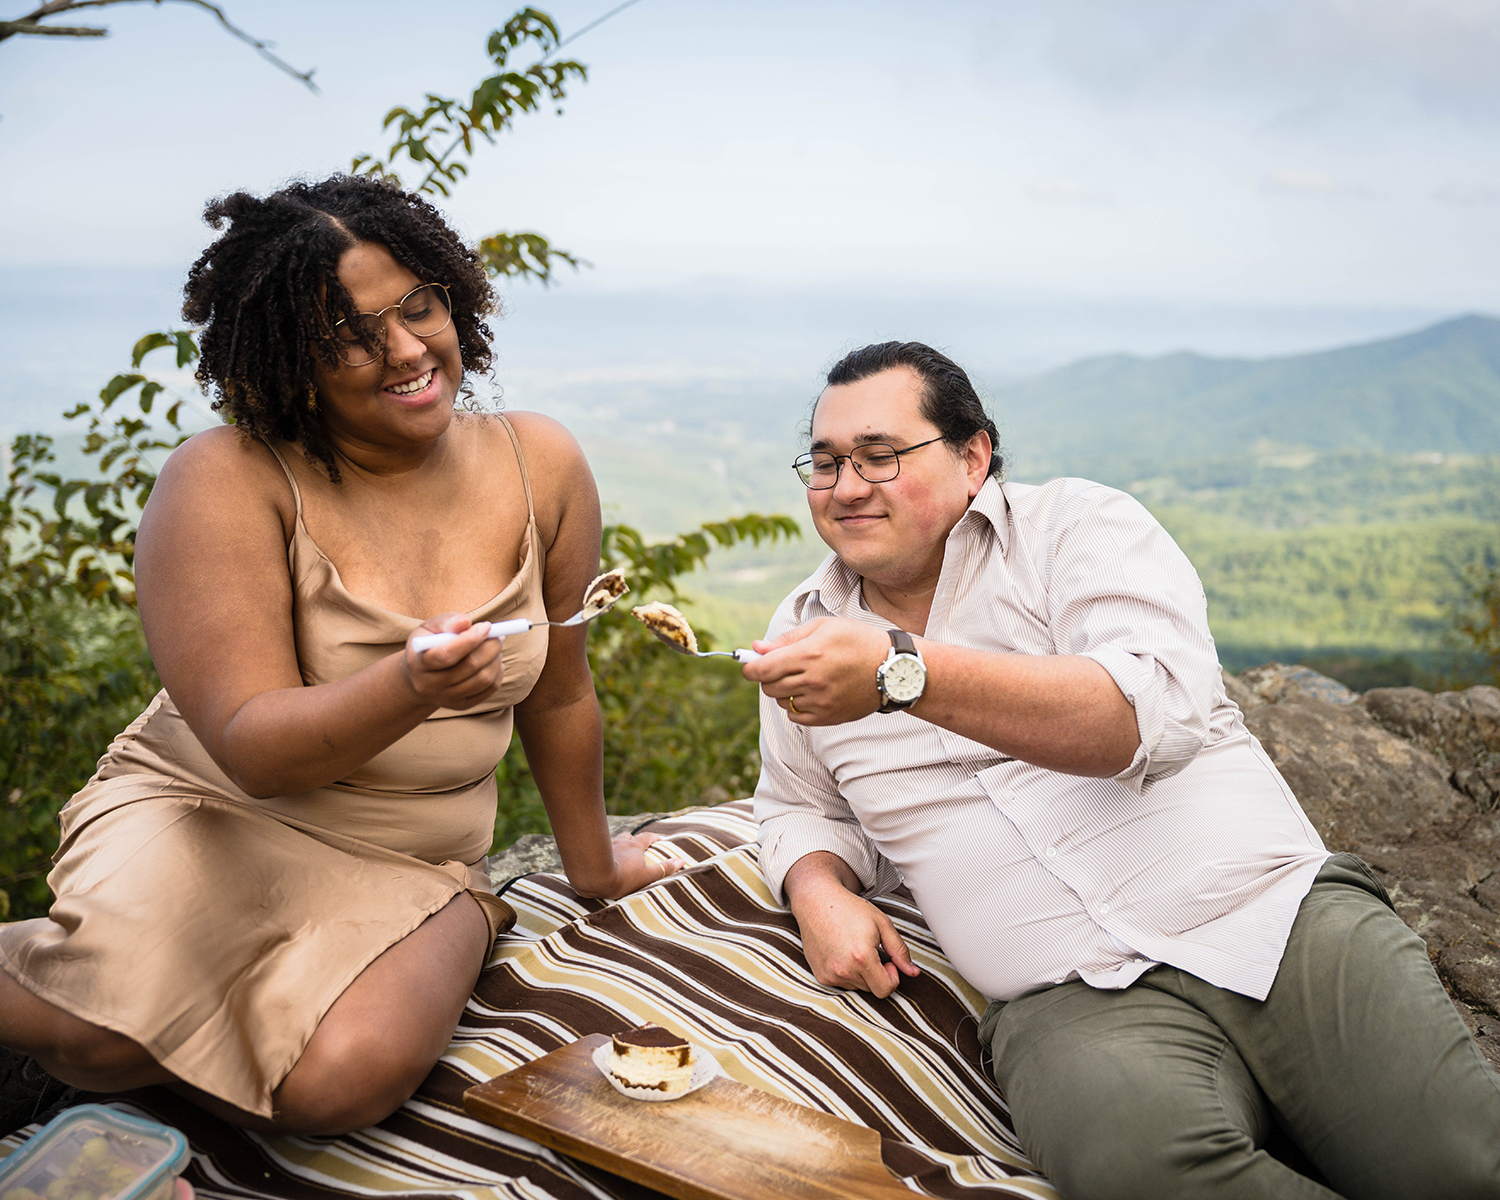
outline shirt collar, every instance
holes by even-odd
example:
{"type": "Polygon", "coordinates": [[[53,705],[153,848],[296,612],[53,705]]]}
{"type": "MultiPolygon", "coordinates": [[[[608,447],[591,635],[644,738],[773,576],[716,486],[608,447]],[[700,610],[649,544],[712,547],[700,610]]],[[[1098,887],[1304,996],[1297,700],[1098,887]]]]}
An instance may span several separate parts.
{"type": "MultiPolygon", "coordinates": [[[[814,598],[826,612],[841,616],[856,617],[861,610],[861,577],[831,552],[819,567],[792,595],[798,621],[804,620],[806,607],[814,598]]],[[[956,536],[981,531],[985,522],[991,527],[1003,551],[1007,546],[1009,529],[1009,506],[1001,482],[991,475],[985,482],[965,513],[948,536],[948,545],[952,544],[956,536]]]]}
{"type": "Polygon", "coordinates": [[[966,512],[949,535],[950,539],[961,530],[980,529],[983,522],[988,522],[1003,551],[1007,549],[1010,526],[1009,506],[1003,485],[996,477],[990,476],[985,481],[966,512]]]}

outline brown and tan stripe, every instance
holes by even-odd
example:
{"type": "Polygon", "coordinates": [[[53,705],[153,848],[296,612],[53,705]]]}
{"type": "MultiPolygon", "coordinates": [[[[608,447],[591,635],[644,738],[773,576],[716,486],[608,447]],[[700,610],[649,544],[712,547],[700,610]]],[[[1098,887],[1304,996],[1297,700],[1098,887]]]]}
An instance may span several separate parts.
{"type": "Polygon", "coordinates": [[[676,1030],[711,1052],[731,1078],[879,1131],[885,1164],[920,1194],[947,1198],[1056,1197],[1054,1189],[1033,1171],[1016,1143],[1006,1108],[983,1068],[975,1032],[982,999],[945,963],[909,898],[899,892],[883,902],[924,972],[886,1001],[820,986],[809,974],[790,915],[771,900],[759,868],[749,800],[653,825],[691,868],[619,903],[580,900],[557,875],[524,876],[505,890],[518,915],[517,929],[499,940],[446,1056],[408,1105],[377,1127],[334,1139],[269,1138],[234,1130],[164,1091],[136,1093],[129,1106],[183,1130],[195,1153],[187,1176],[203,1196],[335,1200],[342,1197],[461,1197],[467,1200],[642,1200],[656,1194],[468,1117],[461,1100],[466,1088],[594,1032],[612,1032],[650,1019],[676,1030]]]}

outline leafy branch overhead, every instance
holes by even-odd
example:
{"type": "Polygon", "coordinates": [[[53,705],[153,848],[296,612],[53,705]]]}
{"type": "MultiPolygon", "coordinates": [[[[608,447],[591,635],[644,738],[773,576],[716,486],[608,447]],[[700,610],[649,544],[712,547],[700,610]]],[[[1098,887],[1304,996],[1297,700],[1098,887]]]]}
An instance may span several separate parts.
{"type": "Polygon", "coordinates": [[[632,589],[642,595],[659,589],[676,598],[679,594],[677,579],[702,565],[716,544],[725,548],[747,542],[756,545],[801,537],[800,527],[791,517],[781,514],[751,514],[703,524],[699,529],[662,542],[647,543],[638,530],[626,524],[606,525],[603,531],[601,561],[606,570],[623,566],[632,589]]]}
{"type": "MultiPolygon", "coordinates": [[[[15,463],[24,466],[24,484],[11,482],[9,508],[0,511],[6,529],[24,516],[18,497],[40,486],[55,489],[60,521],[35,521],[28,527],[29,539],[42,538],[41,554],[56,560],[49,572],[76,573],[80,592],[130,606],[135,601],[129,568],[133,555],[134,523],[156,477],[146,455],[153,450],[171,450],[183,439],[179,397],[162,414],[171,431],[166,440],[153,434],[146,419],[166,386],[140,371],[144,357],[156,349],[173,348],[179,370],[193,362],[199,353],[191,331],[171,330],[144,335],[132,349],[132,371],[115,375],[99,394],[99,403],[82,402],[65,414],[70,419],[90,419],[83,452],[96,459],[108,483],[66,480],[42,468],[50,456],[50,439],[39,437],[15,463]],[[105,416],[115,402],[135,390],[139,415],[105,416]],[[88,506],[88,523],[61,515],[76,496],[88,506]],[[96,538],[105,551],[103,558],[88,554],[89,538],[96,538]]],[[[569,61],[534,64],[521,72],[505,71],[480,82],[467,109],[430,94],[427,114],[412,119],[390,158],[404,145],[413,161],[426,161],[413,151],[421,140],[410,132],[425,127],[429,136],[458,130],[457,140],[434,160],[420,190],[448,192],[433,180],[436,172],[452,183],[464,174],[463,163],[444,163],[458,147],[472,155],[475,131],[491,143],[519,112],[536,110],[544,95],[557,103],[564,98],[568,77],[588,78],[585,66],[569,61]],[[450,112],[445,124],[433,115],[441,109],[450,112]]],[[[543,235],[528,233],[491,235],[477,249],[492,275],[529,276],[549,283],[555,259],[579,267],[584,261],[552,247],[543,235]]],[[[548,14],[526,7],[488,37],[487,52],[502,69],[512,53],[527,42],[536,42],[544,58],[560,44],[556,25],[548,14]]],[[[78,8],[128,2],[133,0],[52,0],[22,20],[29,22],[78,8]]],[[[363,156],[354,161],[365,173],[398,179],[389,164],[363,156]]],[[[237,36],[247,36],[230,26],[219,9],[201,0],[181,0],[213,10],[237,36]]],[[[397,108],[385,118],[387,128],[408,110],[397,108]]]]}
{"type": "MultiPolygon", "coordinates": [[[[491,34],[486,49],[499,71],[476,86],[468,102],[428,93],[425,107],[418,112],[399,105],[385,116],[383,127],[397,132],[384,160],[365,153],[353,158],[351,171],[401,181],[396,164],[402,157],[427,170],[414,191],[445,196],[469,171],[459,153],[472,158],[479,136],[490,144],[522,114],[537,111],[548,101],[559,115],[569,79],[587,80],[587,67],[573,60],[547,61],[561,44],[558,30],[550,15],[530,7],[515,13],[505,25],[491,34]],[[540,53],[539,60],[520,70],[509,68],[511,56],[530,41],[540,53]]],[[[492,276],[532,277],[549,284],[555,258],[576,268],[585,264],[573,254],[552,248],[546,238],[534,232],[493,235],[481,241],[478,252],[492,276]]]]}
{"type": "MultiPolygon", "coordinates": [[[[82,449],[94,465],[87,479],[69,478],[58,466],[50,437],[29,434],[16,438],[0,480],[0,919],[41,916],[51,903],[45,877],[57,840],[56,811],[89,776],[100,748],[136,714],[159,685],[133,611],[135,525],[157,476],[151,459],[181,441],[183,406],[194,402],[142,368],[149,356],[172,356],[181,375],[199,353],[191,331],[173,330],[145,335],[133,347],[129,369],[115,375],[93,400],[77,404],[66,416],[87,426],[82,449]]],[[[611,811],[642,811],[747,793],[757,774],[757,692],[734,671],[669,654],[628,612],[605,614],[588,641],[604,725],[605,789],[611,811]]],[[[355,170],[394,178],[396,162],[425,170],[419,191],[444,195],[467,174],[467,159],[524,113],[560,105],[570,83],[588,78],[580,63],[549,60],[562,45],[550,16],[528,7],[491,35],[487,47],[497,69],[465,103],[430,94],[419,111],[394,108],[384,124],[397,138],[385,160],[355,159],[355,170]],[[521,70],[508,65],[524,47],[540,60],[521,70]]],[[[629,525],[608,526],[600,549],[605,564],[627,566],[635,594],[679,595],[678,582],[716,547],[772,542],[799,534],[790,517],[750,515],[706,524],[679,537],[651,544],[629,525]]],[[[584,265],[534,232],[494,233],[477,247],[491,275],[528,277],[547,283],[556,264],[584,265]]],[[[540,796],[518,746],[497,767],[499,844],[549,827],[540,796]]],[[[51,0],[18,22],[0,23],[0,38],[46,30],[56,36],[100,36],[102,32],[40,23],[74,10],[146,0],[51,0]]],[[[222,10],[202,0],[181,0],[208,9],[224,21],[222,10]]],[[[636,2],[626,0],[579,33],[636,2]]]]}
{"type": "MultiPolygon", "coordinates": [[[[147,0],[48,0],[31,12],[15,20],[0,20],[0,41],[19,35],[63,37],[105,37],[109,31],[104,27],[44,25],[41,21],[60,14],[123,3],[143,3],[147,0]]],[[[255,38],[232,23],[220,7],[205,0],[175,0],[210,12],[224,29],[237,39],[249,45],[276,67],[302,82],[315,93],[319,90],[312,81],[313,70],[298,71],[270,50],[273,43],[255,38]]],[[[159,6],[162,0],[149,0],[159,6]]]]}

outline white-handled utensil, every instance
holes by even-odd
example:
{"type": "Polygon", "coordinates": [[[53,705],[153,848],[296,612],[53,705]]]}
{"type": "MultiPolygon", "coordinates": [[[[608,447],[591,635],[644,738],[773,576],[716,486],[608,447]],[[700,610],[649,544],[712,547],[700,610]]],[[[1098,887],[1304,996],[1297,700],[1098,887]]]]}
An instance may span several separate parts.
{"type": "MultiPolygon", "coordinates": [[[[611,595],[597,590],[597,585],[609,576],[602,576],[591,585],[587,595],[592,594],[594,598],[593,603],[588,603],[577,613],[564,621],[532,621],[526,618],[518,618],[492,623],[485,638],[498,638],[527,631],[542,625],[564,627],[585,624],[609,609],[619,597],[629,590],[620,579],[619,591],[611,595]]],[[[411,640],[412,648],[419,652],[452,641],[458,634],[446,632],[419,635],[411,640]]]]}
{"type": "MultiPolygon", "coordinates": [[[[499,638],[528,631],[537,625],[558,625],[580,623],[573,619],[566,622],[533,622],[525,617],[492,623],[485,638],[499,638]]],[[[449,632],[437,632],[415,636],[411,642],[412,648],[418,652],[451,642],[459,635],[449,632]]]]}
{"type": "Polygon", "coordinates": [[[698,651],[693,653],[695,657],[728,656],[743,664],[757,660],[761,655],[753,650],[740,648],[730,651],[698,651]]]}
{"type": "Polygon", "coordinates": [[[730,657],[743,664],[757,660],[762,655],[750,649],[737,649],[730,651],[706,651],[690,649],[667,634],[655,629],[649,629],[661,642],[680,654],[701,658],[717,656],[725,656],[730,657]]]}

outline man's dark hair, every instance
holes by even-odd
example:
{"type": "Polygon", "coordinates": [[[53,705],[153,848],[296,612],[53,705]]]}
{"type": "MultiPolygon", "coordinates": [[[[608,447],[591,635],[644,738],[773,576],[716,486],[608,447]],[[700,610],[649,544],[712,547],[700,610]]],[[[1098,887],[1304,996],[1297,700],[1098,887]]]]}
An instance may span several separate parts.
{"type": "MultiPolygon", "coordinates": [[[[331,442],[311,404],[315,357],[331,369],[340,363],[332,326],[340,319],[351,320],[357,311],[336,273],[340,256],[359,242],[379,244],[422,282],[442,283],[448,290],[465,373],[488,371],[492,360],[486,317],[497,308],[494,293],[480,260],[427,201],[384,180],[337,174],[320,182],[296,182],[262,198],[240,191],[208,203],[204,216],[215,230],[229,226],[204,252],[190,270],[184,293],[183,317],[201,327],[197,379],[217,396],[212,405],[249,433],[301,442],[309,458],[323,464],[334,482],[340,479],[331,442]]],[[[473,396],[466,381],[462,394],[473,396]]]]}
{"type": "Polygon", "coordinates": [[[825,381],[828,386],[851,384],[893,368],[906,367],[914,371],[923,382],[921,414],[937,428],[944,441],[956,451],[960,451],[977,432],[984,431],[989,435],[992,449],[988,474],[1000,479],[1004,466],[997,429],[965,372],[944,354],[922,343],[890,341],[866,346],[848,353],[829,370],[825,381]]]}

